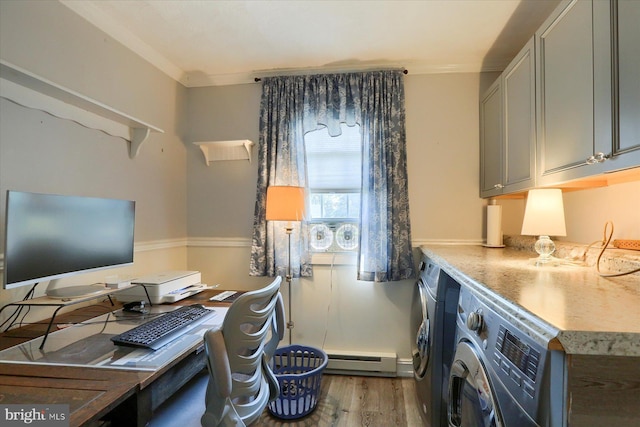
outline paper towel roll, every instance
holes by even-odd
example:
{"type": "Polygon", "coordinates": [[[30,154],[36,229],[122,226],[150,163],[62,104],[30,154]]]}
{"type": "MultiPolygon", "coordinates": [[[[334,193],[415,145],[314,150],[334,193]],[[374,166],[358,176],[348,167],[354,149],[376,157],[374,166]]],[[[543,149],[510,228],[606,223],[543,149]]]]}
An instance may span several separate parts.
{"type": "Polygon", "coordinates": [[[499,247],[503,245],[503,240],[501,223],[502,213],[502,205],[488,205],[487,208],[487,238],[486,242],[487,246],[499,247]]]}

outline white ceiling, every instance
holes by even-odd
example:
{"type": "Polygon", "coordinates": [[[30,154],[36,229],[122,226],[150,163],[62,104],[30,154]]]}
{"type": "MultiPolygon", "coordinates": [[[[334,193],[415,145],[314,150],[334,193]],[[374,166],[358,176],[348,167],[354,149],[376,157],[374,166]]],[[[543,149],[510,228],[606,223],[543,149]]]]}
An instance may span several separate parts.
{"type": "Polygon", "coordinates": [[[411,74],[452,72],[501,71],[554,8],[560,0],[395,0],[379,1],[357,0],[224,1],[212,0],[59,0],[65,5],[186,86],[224,85],[251,82],[256,77],[304,72],[336,72],[391,67],[404,67],[411,74]]]}

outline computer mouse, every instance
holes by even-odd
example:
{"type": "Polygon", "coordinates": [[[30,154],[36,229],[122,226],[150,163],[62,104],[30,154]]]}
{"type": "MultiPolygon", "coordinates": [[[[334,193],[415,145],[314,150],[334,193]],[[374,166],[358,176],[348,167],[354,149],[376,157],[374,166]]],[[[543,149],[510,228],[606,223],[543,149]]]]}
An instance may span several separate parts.
{"type": "Polygon", "coordinates": [[[133,301],[135,302],[131,302],[124,304],[123,309],[123,311],[141,314],[145,314],[149,313],[149,309],[147,307],[147,302],[143,301],[133,301]]]}

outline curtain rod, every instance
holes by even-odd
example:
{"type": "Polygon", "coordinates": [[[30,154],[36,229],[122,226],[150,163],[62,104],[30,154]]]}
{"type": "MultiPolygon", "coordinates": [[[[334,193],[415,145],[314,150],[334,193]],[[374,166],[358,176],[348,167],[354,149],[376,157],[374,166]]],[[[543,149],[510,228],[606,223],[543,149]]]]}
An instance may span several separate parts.
{"type": "MultiPolygon", "coordinates": [[[[259,77],[255,77],[254,80],[254,82],[259,82],[263,79],[259,77]]],[[[407,75],[408,74],[408,70],[406,69],[404,69],[402,70],[403,74],[407,75]]]]}

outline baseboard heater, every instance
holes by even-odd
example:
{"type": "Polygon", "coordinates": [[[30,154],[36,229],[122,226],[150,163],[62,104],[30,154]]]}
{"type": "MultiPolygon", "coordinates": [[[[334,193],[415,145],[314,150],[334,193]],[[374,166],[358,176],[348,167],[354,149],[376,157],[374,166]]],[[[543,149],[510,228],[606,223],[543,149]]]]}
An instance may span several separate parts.
{"type": "Polygon", "coordinates": [[[324,349],[328,356],[328,364],[325,372],[336,374],[359,375],[382,376],[396,376],[396,361],[397,357],[395,353],[382,353],[347,351],[341,351],[324,349]]]}

